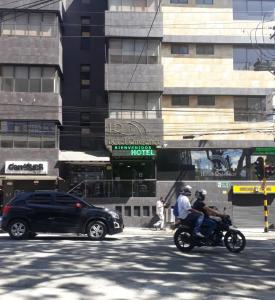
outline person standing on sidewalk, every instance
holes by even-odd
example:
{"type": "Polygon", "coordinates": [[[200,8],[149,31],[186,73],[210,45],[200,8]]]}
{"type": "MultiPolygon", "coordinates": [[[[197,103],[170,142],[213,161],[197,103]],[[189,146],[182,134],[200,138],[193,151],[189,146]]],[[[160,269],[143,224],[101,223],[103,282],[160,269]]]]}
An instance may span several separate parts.
{"type": "Polygon", "coordinates": [[[161,198],[157,200],[156,207],[156,212],[160,220],[159,219],[160,223],[160,229],[163,230],[164,230],[164,201],[163,197],[159,197],[161,198]]]}

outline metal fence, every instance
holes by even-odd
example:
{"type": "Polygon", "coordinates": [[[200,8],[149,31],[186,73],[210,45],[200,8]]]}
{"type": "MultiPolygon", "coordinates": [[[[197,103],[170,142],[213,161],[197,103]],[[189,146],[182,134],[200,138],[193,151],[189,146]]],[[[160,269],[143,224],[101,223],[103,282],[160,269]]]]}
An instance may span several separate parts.
{"type": "Polygon", "coordinates": [[[156,197],[156,179],[148,179],[144,180],[85,180],[81,182],[72,188],[67,192],[78,196],[87,198],[94,197],[98,198],[121,197],[156,197]]]}

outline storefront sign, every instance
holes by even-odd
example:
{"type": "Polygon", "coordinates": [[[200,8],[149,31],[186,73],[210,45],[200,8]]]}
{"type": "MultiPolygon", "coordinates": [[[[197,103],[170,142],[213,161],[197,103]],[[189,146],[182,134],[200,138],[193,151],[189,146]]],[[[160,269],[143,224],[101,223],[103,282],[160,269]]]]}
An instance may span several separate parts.
{"type": "Polygon", "coordinates": [[[156,146],[148,145],[113,145],[112,148],[112,154],[113,156],[132,157],[146,156],[148,157],[157,155],[156,154],[156,146]]]}
{"type": "Polygon", "coordinates": [[[275,155],[275,147],[256,147],[254,153],[254,154],[263,155],[267,155],[270,154],[268,155],[272,154],[275,155]]]}
{"type": "MultiPolygon", "coordinates": [[[[236,194],[252,194],[263,193],[263,190],[261,186],[233,186],[233,193],[236,194]]],[[[275,186],[270,186],[266,187],[266,190],[268,194],[275,194],[275,186]]]]}
{"type": "Polygon", "coordinates": [[[5,174],[48,174],[48,162],[38,161],[6,161],[5,164],[5,174]]]}

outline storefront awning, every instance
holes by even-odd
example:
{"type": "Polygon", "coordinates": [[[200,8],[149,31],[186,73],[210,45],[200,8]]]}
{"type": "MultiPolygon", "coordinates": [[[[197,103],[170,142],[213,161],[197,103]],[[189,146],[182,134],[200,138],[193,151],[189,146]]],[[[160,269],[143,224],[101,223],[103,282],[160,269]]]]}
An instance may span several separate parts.
{"type": "Polygon", "coordinates": [[[26,180],[45,181],[50,181],[61,180],[63,179],[57,176],[50,176],[32,175],[2,175],[4,176],[0,176],[0,180],[12,180],[10,181],[17,180],[26,180]]]}
{"type": "Polygon", "coordinates": [[[59,151],[59,161],[61,162],[65,162],[79,164],[85,163],[90,164],[105,164],[110,162],[110,157],[105,153],[94,153],[90,152],[72,151],[59,151]]]}

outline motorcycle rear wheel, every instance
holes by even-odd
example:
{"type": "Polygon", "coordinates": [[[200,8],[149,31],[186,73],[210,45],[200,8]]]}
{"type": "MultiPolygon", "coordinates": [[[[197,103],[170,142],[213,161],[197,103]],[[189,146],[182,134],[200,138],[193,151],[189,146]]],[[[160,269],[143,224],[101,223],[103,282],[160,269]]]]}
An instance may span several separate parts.
{"type": "Polygon", "coordinates": [[[194,247],[195,246],[192,240],[191,234],[185,229],[181,228],[180,228],[175,232],[174,237],[174,242],[177,248],[182,252],[187,252],[191,251],[194,247]]]}
{"type": "Polygon", "coordinates": [[[240,231],[236,230],[230,230],[225,234],[224,239],[224,243],[226,247],[230,252],[237,253],[243,251],[246,245],[246,239],[245,237],[240,231]]]}

